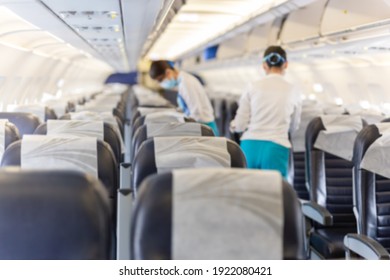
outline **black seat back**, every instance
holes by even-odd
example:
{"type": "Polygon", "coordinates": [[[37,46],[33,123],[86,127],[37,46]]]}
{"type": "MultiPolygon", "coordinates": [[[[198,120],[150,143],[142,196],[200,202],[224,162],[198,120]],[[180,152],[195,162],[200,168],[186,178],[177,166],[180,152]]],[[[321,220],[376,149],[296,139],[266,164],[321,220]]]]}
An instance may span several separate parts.
{"type": "Polygon", "coordinates": [[[38,117],[34,115],[29,113],[9,112],[0,112],[0,119],[8,119],[8,121],[14,124],[18,129],[21,138],[24,134],[33,134],[35,130],[40,124],[38,117]]]}
{"type": "Polygon", "coordinates": [[[190,123],[179,123],[159,124],[155,124],[143,125],[138,129],[133,137],[132,146],[132,151],[133,159],[136,154],[138,150],[142,143],[148,139],[153,137],[174,136],[206,136],[210,137],[215,136],[211,128],[205,125],[197,123],[193,123],[189,122],[190,123]],[[148,129],[158,126],[160,130],[148,133],[148,129]],[[186,131],[182,131],[187,127],[198,129],[198,131],[193,131],[191,128],[186,131]]]}
{"type": "Polygon", "coordinates": [[[18,141],[20,138],[19,132],[16,126],[13,124],[9,122],[7,122],[5,126],[5,148],[6,148],[11,144],[16,141],[18,141]]]}
{"type": "MultiPolygon", "coordinates": [[[[98,161],[97,165],[98,171],[98,178],[102,181],[108,192],[111,198],[115,198],[117,193],[118,183],[118,167],[116,162],[115,157],[109,145],[103,141],[97,139],[97,157],[98,161]]],[[[11,144],[6,150],[4,154],[1,162],[1,166],[21,166],[21,153],[22,139],[11,144]]]]}
{"type": "Polygon", "coordinates": [[[239,133],[232,133],[230,130],[230,124],[233,119],[234,119],[238,108],[238,104],[236,101],[232,100],[226,100],[226,117],[224,122],[225,126],[224,130],[225,134],[224,134],[226,138],[230,139],[234,141],[239,144],[240,142],[240,138],[241,134],[239,133]]]}
{"type": "Polygon", "coordinates": [[[217,98],[213,100],[213,106],[215,114],[215,121],[217,125],[220,135],[225,135],[225,131],[226,125],[225,126],[227,110],[226,109],[226,100],[222,98],[217,98]]]}
{"type": "MultiPolygon", "coordinates": [[[[133,166],[133,171],[132,186],[136,190],[144,179],[148,176],[158,172],[157,168],[156,159],[155,141],[159,141],[158,138],[151,138],[144,142],[139,149],[137,154],[134,159],[133,166]]],[[[183,143],[171,148],[175,149],[190,150],[196,154],[196,150],[192,150],[194,145],[190,143],[200,143],[207,139],[211,139],[211,141],[226,141],[227,152],[230,156],[230,167],[246,168],[246,160],[244,155],[239,146],[234,142],[228,139],[223,139],[215,137],[161,137],[166,141],[174,141],[177,139],[184,139],[183,143]]],[[[183,168],[180,162],[174,162],[170,169],[179,168],[183,168]]],[[[194,158],[193,163],[195,168],[198,159],[194,158]]],[[[210,157],[214,156],[212,152],[210,152],[210,157]]]]}
{"type": "MultiPolygon", "coordinates": [[[[175,259],[173,246],[181,246],[174,243],[174,232],[177,226],[173,211],[175,201],[183,200],[187,203],[195,204],[201,201],[200,196],[216,202],[207,204],[214,211],[208,212],[208,218],[202,218],[202,211],[185,211],[189,221],[196,224],[210,218],[218,220],[218,225],[222,225],[223,230],[217,235],[210,236],[207,244],[202,238],[199,239],[198,232],[191,233],[191,238],[203,251],[211,250],[213,254],[218,250],[218,246],[235,246],[234,243],[240,243],[253,248],[264,242],[257,242],[250,244],[253,234],[247,235],[246,228],[253,226],[254,222],[249,222],[246,226],[243,224],[234,230],[231,225],[231,221],[238,215],[238,219],[243,219],[242,215],[238,214],[225,215],[219,211],[217,205],[225,202],[228,206],[240,208],[240,205],[253,215],[261,219],[262,214],[266,214],[268,222],[273,221],[273,213],[271,204],[265,206],[262,200],[270,195],[262,188],[258,188],[258,182],[265,181],[262,176],[250,182],[244,182],[240,181],[248,177],[248,171],[241,169],[200,169],[196,170],[179,170],[183,173],[189,172],[196,178],[194,186],[180,193],[180,187],[185,187],[174,182],[175,175],[178,171],[168,172],[148,177],[142,184],[135,209],[133,213],[131,236],[131,254],[133,259],[175,259]],[[230,243],[219,244],[217,240],[223,235],[228,235],[233,233],[235,234],[230,243]],[[252,183],[256,190],[249,196],[244,193],[252,183]],[[235,184],[233,188],[226,188],[226,184],[235,184]],[[205,173],[212,174],[204,180],[205,173]],[[212,185],[215,180],[223,181],[212,185]],[[256,208],[263,208],[258,213],[256,208]],[[215,191],[216,186],[221,191],[215,191]],[[265,192],[261,194],[259,189],[265,192]]],[[[264,233],[268,236],[277,235],[280,239],[282,252],[279,252],[281,259],[304,259],[303,224],[300,205],[293,189],[285,182],[280,179],[281,196],[274,197],[283,207],[279,214],[284,217],[280,237],[276,230],[264,233]]],[[[210,259],[209,253],[201,251],[201,257],[194,254],[191,248],[186,247],[185,258],[194,259],[205,258],[210,259]]],[[[240,246],[239,251],[232,257],[229,253],[221,257],[237,259],[237,255],[246,259],[254,256],[240,246]]],[[[274,247],[265,252],[258,252],[264,258],[272,258],[274,247]]],[[[265,174],[265,171],[249,171],[253,173],[265,174]]],[[[276,186],[268,185],[271,189],[276,186]]],[[[188,179],[192,181],[192,177],[188,179]]]]}
{"type": "MultiPolygon", "coordinates": [[[[146,116],[139,116],[134,122],[131,128],[131,135],[134,137],[139,127],[140,127],[146,123],[146,116]]],[[[184,118],[184,122],[194,122],[196,121],[191,118],[183,117],[184,118]]],[[[164,118],[161,118],[159,122],[162,123],[166,123],[164,118]],[[163,121],[165,122],[162,122],[163,121]]]]}
{"type": "Polygon", "coordinates": [[[46,107],[45,108],[45,123],[47,120],[56,119],[58,118],[55,112],[52,108],[46,107]]]}
{"type": "MultiPolygon", "coordinates": [[[[388,206],[390,203],[390,178],[388,178],[362,168],[361,163],[367,151],[376,140],[382,136],[376,125],[369,125],[362,130],[358,135],[354,147],[354,167],[355,182],[354,186],[355,208],[358,214],[358,227],[359,233],[369,236],[377,241],[390,252],[390,222],[388,218],[390,215],[390,209],[388,206]]],[[[381,161],[383,165],[386,163],[381,161]]]]}
{"type": "Polygon", "coordinates": [[[70,114],[66,114],[62,116],[61,115],[60,120],[73,120],[71,119],[78,120],[102,120],[106,122],[111,124],[112,126],[117,125],[118,125],[120,132],[120,133],[123,138],[124,130],[123,123],[118,117],[114,116],[112,116],[115,121],[111,122],[111,118],[109,119],[105,116],[104,115],[98,116],[85,117],[85,118],[81,116],[77,117],[75,117],[70,114]]]}
{"type": "Polygon", "coordinates": [[[333,227],[355,227],[356,224],[352,208],[352,173],[353,163],[349,161],[313,147],[319,134],[325,128],[320,117],[312,120],[309,124],[306,131],[306,155],[307,181],[310,187],[310,196],[311,200],[326,208],[333,216],[333,227]]]}
{"type": "Polygon", "coordinates": [[[76,260],[85,259],[109,259],[111,238],[110,233],[111,226],[109,205],[106,192],[104,188],[99,181],[90,177],[77,172],[67,171],[13,171],[1,170],[0,175],[0,218],[2,226],[0,228],[0,259],[10,260],[14,259],[23,260],[38,259],[42,260],[57,259],[61,260],[72,259],[76,260]]]}

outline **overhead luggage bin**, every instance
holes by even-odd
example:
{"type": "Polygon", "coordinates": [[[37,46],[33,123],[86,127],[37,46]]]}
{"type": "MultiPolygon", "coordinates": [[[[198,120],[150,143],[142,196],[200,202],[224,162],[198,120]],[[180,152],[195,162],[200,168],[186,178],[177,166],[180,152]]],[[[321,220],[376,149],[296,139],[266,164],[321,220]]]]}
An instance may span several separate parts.
{"type": "Polygon", "coordinates": [[[295,43],[302,41],[315,39],[320,37],[320,28],[322,16],[326,4],[329,0],[318,0],[304,8],[293,11],[288,17],[285,22],[281,31],[280,38],[282,44],[286,44],[295,43]]]}
{"type": "Polygon", "coordinates": [[[246,48],[247,53],[254,53],[259,52],[261,48],[263,48],[268,45],[269,41],[269,32],[272,26],[272,21],[263,24],[259,26],[255,27],[250,31],[246,48]]]}
{"type": "Polygon", "coordinates": [[[375,24],[382,24],[386,22],[389,23],[390,6],[388,1],[379,0],[363,1],[337,0],[329,0],[324,13],[321,28],[321,35],[331,35],[346,31],[355,31],[359,29],[366,28],[375,24]]]}
{"type": "Polygon", "coordinates": [[[223,59],[242,56],[245,52],[245,43],[247,42],[248,38],[248,34],[244,33],[246,34],[241,34],[237,36],[222,43],[219,47],[217,51],[217,56],[216,54],[217,59],[223,59]]]}

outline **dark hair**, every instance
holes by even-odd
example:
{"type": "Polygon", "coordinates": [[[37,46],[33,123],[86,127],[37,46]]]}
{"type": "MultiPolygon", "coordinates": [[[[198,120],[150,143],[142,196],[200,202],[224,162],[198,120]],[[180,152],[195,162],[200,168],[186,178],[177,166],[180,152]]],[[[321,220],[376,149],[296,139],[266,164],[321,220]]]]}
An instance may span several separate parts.
{"type": "Polygon", "coordinates": [[[157,61],[153,61],[150,67],[149,74],[152,79],[155,79],[160,76],[165,74],[166,70],[169,69],[173,69],[169,61],[163,60],[159,60],[157,61]]]}
{"type": "Polygon", "coordinates": [[[279,46],[269,46],[265,51],[263,61],[266,62],[269,67],[278,67],[278,68],[282,67],[285,62],[287,62],[287,56],[285,50],[279,46]]]}

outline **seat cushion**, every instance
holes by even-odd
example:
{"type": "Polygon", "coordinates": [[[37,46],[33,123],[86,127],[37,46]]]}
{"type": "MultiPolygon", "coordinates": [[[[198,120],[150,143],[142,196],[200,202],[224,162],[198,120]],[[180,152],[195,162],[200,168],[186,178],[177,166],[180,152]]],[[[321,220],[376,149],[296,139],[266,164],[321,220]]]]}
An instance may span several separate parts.
{"type": "Polygon", "coordinates": [[[345,258],[345,253],[343,241],[344,236],[349,233],[355,233],[357,228],[330,228],[328,229],[319,229],[312,233],[310,237],[310,245],[321,255],[326,259],[330,259],[345,258]]]}

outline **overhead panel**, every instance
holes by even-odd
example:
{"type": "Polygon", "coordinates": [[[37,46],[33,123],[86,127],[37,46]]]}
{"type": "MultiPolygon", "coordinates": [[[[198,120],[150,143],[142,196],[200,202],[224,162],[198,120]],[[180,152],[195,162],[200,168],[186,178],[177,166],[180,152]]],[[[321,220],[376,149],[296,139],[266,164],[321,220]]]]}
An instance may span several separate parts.
{"type": "Polygon", "coordinates": [[[292,12],[288,16],[281,32],[280,40],[284,44],[286,44],[317,38],[320,36],[320,28],[322,16],[326,4],[329,0],[317,0],[317,1],[301,9],[292,12]]]}
{"type": "Polygon", "coordinates": [[[4,0],[0,0],[0,42],[11,46],[20,50],[31,51],[42,56],[48,57],[52,55],[43,50],[46,45],[53,47],[55,46],[62,50],[66,48],[69,50],[66,56],[53,57],[51,58],[66,60],[75,63],[85,63],[87,59],[89,65],[94,64],[98,71],[112,71],[111,67],[102,61],[101,55],[94,50],[88,43],[79,36],[56,15],[39,0],[16,0],[10,1],[4,0]]]}
{"type": "Polygon", "coordinates": [[[245,46],[248,38],[248,34],[242,34],[238,36],[237,36],[222,43],[219,47],[217,51],[217,57],[218,59],[222,59],[241,56],[245,54],[245,46]]]}
{"type": "Polygon", "coordinates": [[[245,50],[249,53],[256,53],[265,48],[268,44],[268,35],[270,34],[270,30],[272,26],[272,21],[270,21],[266,23],[256,27],[252,29],[252,30],[249,34],[249,36],[247,44],[247,50],[245,50]]]}
{"type": "Polygon", "coordinates": [[[0,43],[22,50],[36,53],[40,55],[55,58],[62,59],[81,55],[80,51],[48,32],[41,29],[25,20],[4,6],[0,8],[0,43]],[[57,52],[61,49],[61,53],[66,54],[66,56],[57,56],[47,50],[48,45],[57,52]]]}
{"type": "Polygon", "coordinates": [[[390,1],[386,0],[355,1],[350,0],[329,0],[324,15],[321,28],[322,35],[327,35],[350,30],[352,31],[366,26],[390,21],[389,14],[390,16],[390,1]]]}
{"type": "Polygon", "coordinates": [[[127,71],[129,68],[127,54],[125,49],[124,34],[123,30],[122,13],[119,1],[101,1],[79,0],[40,0],[70,27],[75,32],[82,38],[100,54],[104,60],[119,71],[127,71]]]}

